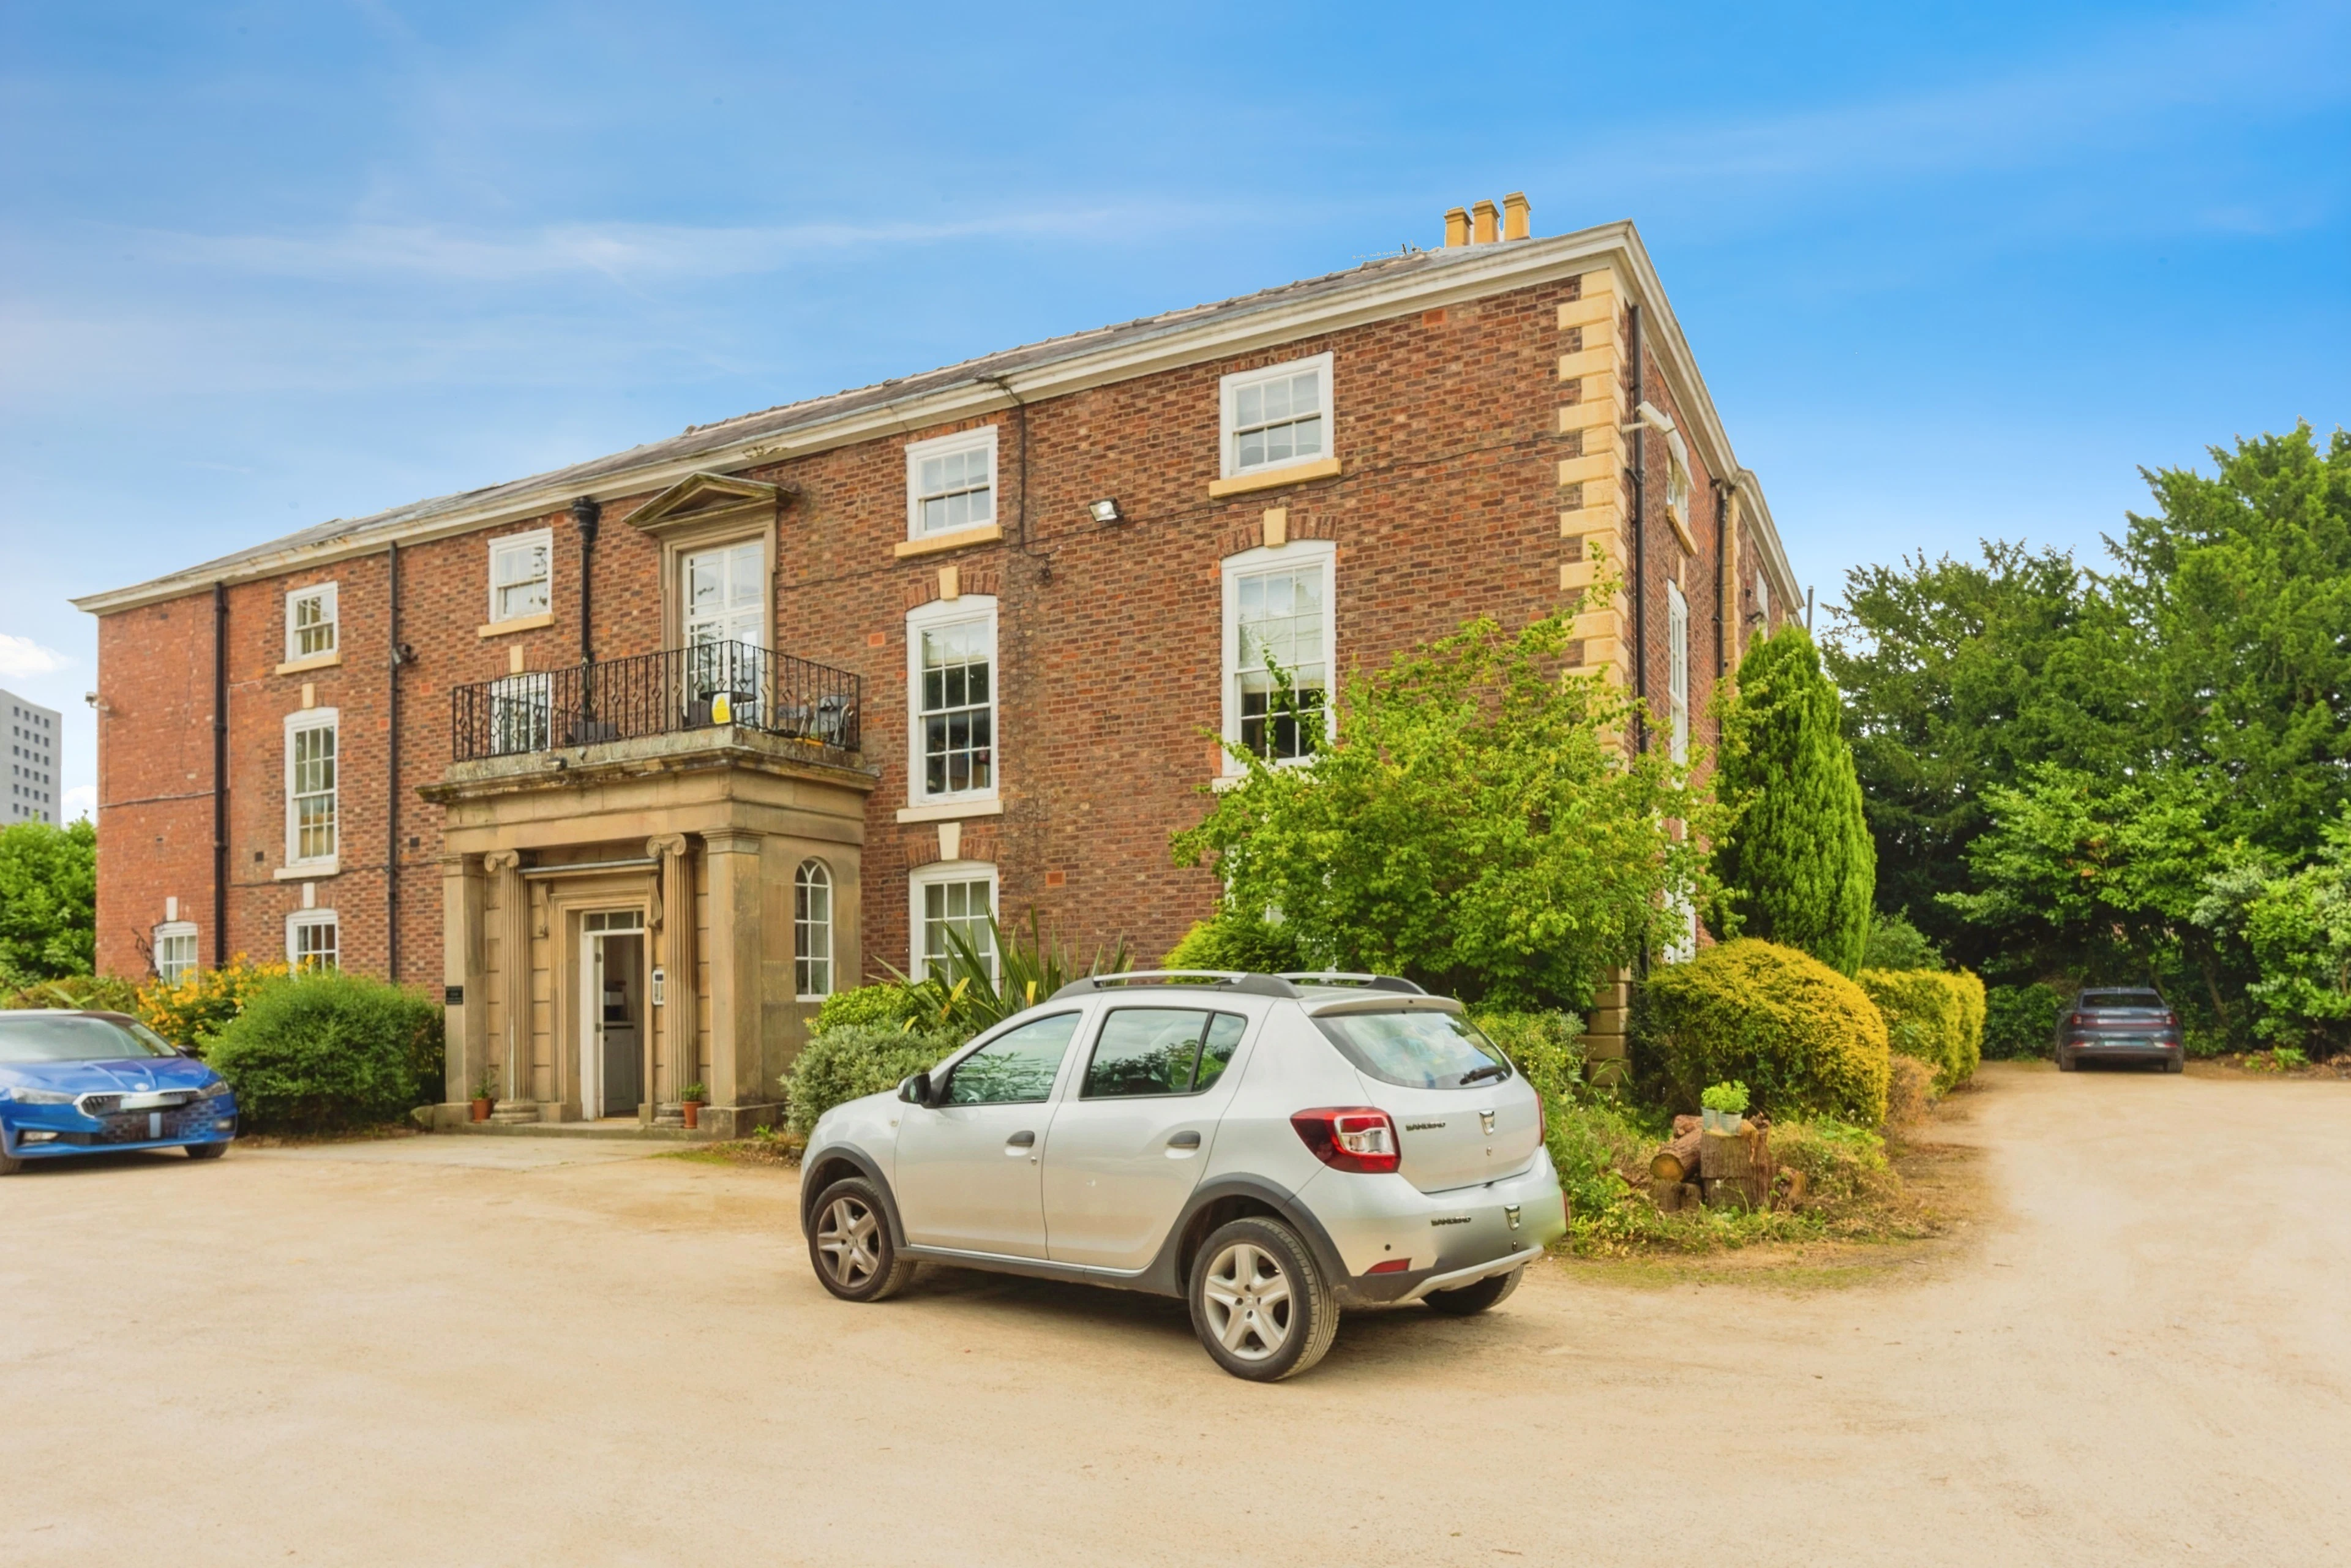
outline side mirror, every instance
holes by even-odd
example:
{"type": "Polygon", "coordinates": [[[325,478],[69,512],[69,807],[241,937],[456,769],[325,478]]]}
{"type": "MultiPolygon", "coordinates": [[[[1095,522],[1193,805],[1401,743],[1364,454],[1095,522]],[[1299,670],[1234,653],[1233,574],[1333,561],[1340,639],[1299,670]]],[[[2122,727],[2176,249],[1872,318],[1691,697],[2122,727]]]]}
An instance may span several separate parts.
{"type": "Polygon", "coordinates": [[[900,1084],[899,1099],[910,1103],[927,1105],[931,1103],[932,1085],[929,1073],[925,1071],[914,1074],[900,1084]]]}

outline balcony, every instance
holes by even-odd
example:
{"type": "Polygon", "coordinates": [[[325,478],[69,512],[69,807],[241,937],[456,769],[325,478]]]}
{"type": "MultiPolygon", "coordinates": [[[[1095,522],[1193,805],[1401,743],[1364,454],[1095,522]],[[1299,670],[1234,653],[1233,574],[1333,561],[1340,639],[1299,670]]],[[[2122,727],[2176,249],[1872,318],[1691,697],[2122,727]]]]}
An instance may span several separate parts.
{"type": "Polygon", "coordinates": [[[711,730],[747,731],[811,747],[811,760],[846,762],[861,750],[862,679],[853,674],[738,642],[724,642],[549,671],[528,671],[451,689],[452,761],[460,764],[711,730]]]}

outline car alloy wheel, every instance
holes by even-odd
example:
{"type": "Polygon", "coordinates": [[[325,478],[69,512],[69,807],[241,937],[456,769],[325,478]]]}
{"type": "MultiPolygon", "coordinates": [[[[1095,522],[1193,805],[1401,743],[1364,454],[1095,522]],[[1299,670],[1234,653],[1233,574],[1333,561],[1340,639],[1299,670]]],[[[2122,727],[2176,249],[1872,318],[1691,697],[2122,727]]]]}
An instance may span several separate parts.
{"type": "Polygon", "coordinates": [[[1263,1249],[1248,1241],[1236,1241],[1211,1259],[1202,1293],[1208,1329],[1228,1354],[1242,1361],[1261,1362],[1279,1354],[1290,1339],[1296,1306],[1291,1286],[1278,1260],[1263,1249]]]}
{"type": "Polygon", "coordinates": [[[867,1302],[882,1301],[902,1290],[914,1273],[915,1262],[898,1254],[880,1193],[872,1181],[854,1176],[833,1184],[818,1197],[808,1235],[810,1258],[820,1282],[834,1295],[852,1301],[867,1302]]]}
{"type": "Polygon", "coordinates": [[[868,1282],[879,1268],[881,1260],[877,1239],[880,1228],[877,1215],[854,1195],[842,1195],[828,1205],[818,1236],[818,1247],[831,1280],[845,1291],[857,1291],[868,1282]]]}
{"type": "Polygon", "coordinates": [[[1331,1289],[1304,1241],[1290,1226],[1271,1216],[1251,1216],[1231,1221],[1206,1238],[1192,1262],[1187,1287],[1191,1319],[1204,1349],[1227,1373],[1251,1381],[1276,1382],[1308,1370],[1321,1360],[1334,1338],[1339,1314],[1331,1289]]]}

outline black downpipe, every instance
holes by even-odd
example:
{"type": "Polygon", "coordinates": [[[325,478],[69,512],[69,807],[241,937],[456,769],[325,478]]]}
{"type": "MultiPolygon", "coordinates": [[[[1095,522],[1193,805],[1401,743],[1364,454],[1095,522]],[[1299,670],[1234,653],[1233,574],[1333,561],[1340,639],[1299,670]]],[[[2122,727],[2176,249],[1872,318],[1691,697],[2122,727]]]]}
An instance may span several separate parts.
{"type": "Polygon", "coordinates": [[[571,504],[570,512],[580,530],[580,662],[584,666],[594,664],[592,646],[592,553],[599,534],[601,510],[601,504],[591,497],[583,496],[571,504]]]}
{"type": "Polygon", "coordinates": [[[387,978],[395,985],[400,982],[400,877],[402,867],[400,839],[401,771],[401,742],[400,668],[408,656],[400,636],[401,587],[400,548],[396,540],[387,544],[389,650],[387,674],[388,764],[386,882],[387,938],[387,978]]]}
{"type": "Polygon", "coordinates": [[[1634,695],[1644,705],[1635,716],[1637,751],[1649,749],[1649,734],[1646,721],[1646,425],[1639,421],[1637,412],[1644,399],[1641,308],[1637,304],[1628,307],[1629,346],[1632,361],[1632,396],[1635,413],[1632,525],[1633,540],[1632,583],[1634,630],[1634,695]]]}
{"type": "Polygon", "coordinates": [[[217,969],[229,963],[228,918],[229,831],[228,756],[228,599],[225,582],[214,582],[215,638],[214,680],[214,966],[217,969]]]}

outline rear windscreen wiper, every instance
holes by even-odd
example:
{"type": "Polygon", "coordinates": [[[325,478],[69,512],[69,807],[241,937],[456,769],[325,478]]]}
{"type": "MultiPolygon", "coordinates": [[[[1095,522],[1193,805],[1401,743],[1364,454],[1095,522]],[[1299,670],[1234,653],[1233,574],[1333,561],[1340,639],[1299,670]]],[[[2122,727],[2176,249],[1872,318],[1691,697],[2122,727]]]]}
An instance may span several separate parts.
{"type": "Polygon", "coordinates": [[[1491,1064],[1465,1072],[1458,1081],[1458,1086],[1464,1086],[1489,1078],[1503,1079],[1509,1077],[1511,1071],[1507,1066],[1499,1064],[1491,1064]]]}

